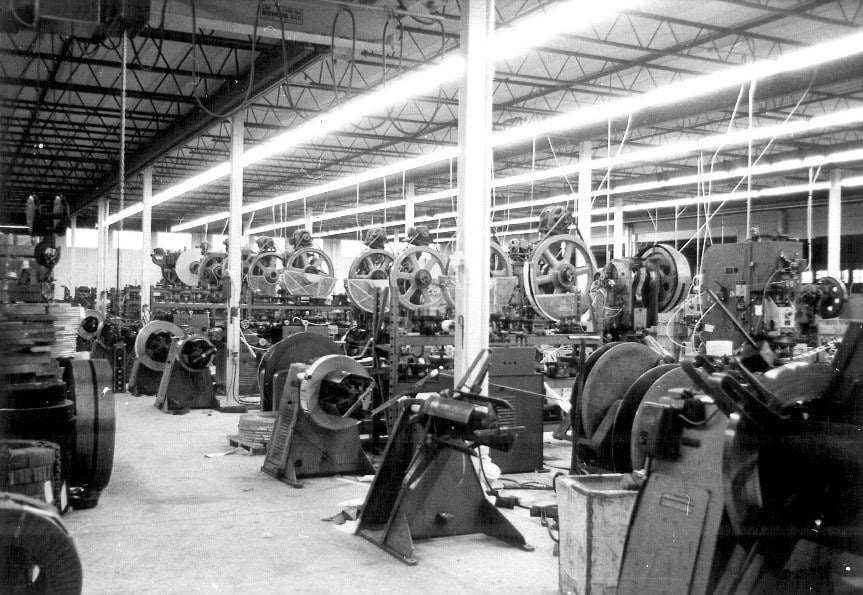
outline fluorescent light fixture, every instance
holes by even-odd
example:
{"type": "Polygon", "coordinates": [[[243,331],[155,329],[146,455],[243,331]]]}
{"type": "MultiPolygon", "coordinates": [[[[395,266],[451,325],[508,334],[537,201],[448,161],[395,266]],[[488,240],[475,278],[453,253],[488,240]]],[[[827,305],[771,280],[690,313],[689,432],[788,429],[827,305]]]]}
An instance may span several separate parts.
{"type": "MultiPolygon", "coordinates": [[[[241,160],[244,168],[342,128],[365,117],[459,79],[465,70],[464,57],[458,51],[445,56],[439,64],[408,73],[321,116],[277,135],[271,139],[244,152],[241,160]]],[[[495,32],[492,53],[496,60],[506,60],[524,52],[557,35],[578,28],[583,28],[639,3],[644,0],[607,0],[601,3],[586,3],[576,0],[555,4],[544,12],[526,18],[521,22],[495,32]]],[[[168,200],[209,182],[197,181],[198,175],[165,191],[172,194],[168,200]]],[[[126,209],[114,216],[112,223],[142,211],[142,205],[134,205],[139,210],[126,209]]],[[[230,162],[223,162],[208,171],[220,170],[220,177],[229,175],[230,162]]]]}
{"type": "MultiPolygon", "coordinates": [[[[613,166],[644,162],[656,162],[682,155],[722,146],[733,146],[746,144],[751,140],[760,140],[784,137],[821,129],[849,125],[863,121],[863,108],[854,108],[803,120],[796,120],[770,126],[742,130],[709,136],[698,140],[666,145],[628,152],[619,156],[596,159],[591,162],[591,168],[601,170],[613,166]]],[[[290,202],[314,195],[344,188],[403,171],[398,169],[399,162],[296,193],[297,197],[290,202]]],[[[563,176],[578,171],[579,163],[497,179],[491,184],[495,189],[563,176]]],[[[788,160],[779,164],[752,167],[753,175],[774,171],[786,171],[797,168],[816,167],[827,163],[827,157],[813,157],[803,160],[788,160]]],[[[555,204],[568,199],[569,195],[562,195],[531,201],[527,201],[493,206],[493,212],[525,207],[555,204]]],[[[415,197],[415,202],[425,202],[458,194],[456,188],[415,197]]],[[[249,233],[260,233],[302,224],[293,220],[254,228],[249,233]]],[[[863,159],[863,149],[837,153],[832,156],[837,162],[863,159]]],[[[396,206],[392,203],[386,204],[364,205],[359,212],[372,212],[396,206]]],[[[748,168],[722,173],[727,177],[747,175],[748,168]]],[[[348,209],[341,212],[348,216],[356,213],[356,209],[348,209]]],[[[257,209],[258,203],[244,207],[244,211],[257,209]]],[[[341,216],[333,212],[327,219],[334,219],[341,216]]],[[[593,192],[592,196],[601,196],[605,192],[593,192]]],[[[430,220],[435,218],[418,218],[417,221],[430,220]]],[[[715,179],[719,179],[720,173],[714,171],[715,179]]],[[[429,162],[415,157],[424,165],[429,162]]],[[[655,181],[654,184],[674,185],[655,181]]],[[[699,179],[696,175],[685,179],[699,179]]],[[[180,230],[179,225],[171,230],[180,230]]]]}
{"type": "MultiPolygon", "coordinates": [[[[726,147],[743,145],[749,142],[796,135],[817,130],[850,125],[863,121],[863,108],[854,108],[803,120],[790,121],[775,125],[737,131],[705,137],[698,140],[662,145],[645,149],[632,151],[615,157],[605,157],[591,161],[591,169],[602,170],[611,167],[643,162],[659,162],[675,157],[718,147],[726,147]]],[[[497,179],[492,184],[493,189],[534,182],[567,175],[579,171],[579,163],[568,165],[497,179]]]]}
{"type": "Polygon", "coordinates": [[[575,25],[581,27],[616,16],[622,11],[631,8],[637,2],[622,0],[606,0],[602,2],[588,2],[578,1],[562,2],[545,7],[543,11],[519,20],[517,24],[495,31],[492,54],[496,60],[501,61],[521,55],[545,40],[572,31],[575,25]]]}
{"type": "MultiPolygon", "coordinates": [[[[649,92],[640,96],[611,101],[596,106],[494,134],[490,143],[495,147],[529,139],[535,136],[561,130],[573,129],[615,117],[623,116],[643,108],[676,103],[721,89],[742,84],[757,78],[793,71],[857,54],[863,53],[863,32],[831,42],[795,51],[776,59],[730,68],[721,72],[698,77],[649,92]]],[[[715,147],[715,139],[722,138],[724,145],[748,143],[750,131],[742,130],[692,142],[685,148],[686,142],[625,154],[614,158],[604,158],[592,161],[591,168],[596,169],[642,160],[646,161],[662,159],[673,155],[715,147]],[[677,147],[677,153],[673,153],[670,147],[677,147]]],[[[823,127],[840,126],[851,122],[841,120],[848,117],[859,118],[859,108],[806,120],[795,121],[759,129],[763,134],[752,139],[767,138],[778,133],[795,134],[823,127]]],[[[578,164],[494,181],[493,188],[539,180],[575,172],[578,164]]],[[[427,165],[453,158],[453,149],[445,149],[428,154],[427,165]]],[[[326,189],[307,194],[306,198],[322,194],[326,189]]],[[[403,162],[403,172],[411,169],[408,160],[403,162]]],[[[243,209],[255,209],[258,202],[243,209]]],[[[273,203],[267,200],[267,207],[273,203]]]]}
{"type": "MultiPolygon", "coordinates": [[[[432,155],[421,155],[411,159],[390,164],[355,174],[314,187],[292,192],[267,200],[250,204],[243,207],[242,211],[244,214],[270,208],[274,206],[295,202],[311,197],[348,188],[389,176],[400,174],[407,170],[418,168],[435,163],[439,160],[437,153],[446,153],[445,159],[458,157],[458,147],[451,147],[432,155]]],[[[253,228],[249,233],[258,233],[281,228],[283,224],[274,224],[253,228]]],[[[379,203],[380,208],[386,207],[386,203],[379,203]]]]}
{"type": "MultiPolygon", "coordinates": [[[[179,196],[189,191],[213,182],[230,173],[230,162],[224,162],[203,172],[152,196],[151,201],[151,206],[156,206],[179,196]]],[[[143,203],[137,203],[107,217],[106,222],[108,226],[118,222],[121,220],[139,213],[143,212],[143,203]]]]}
{"type": "Polygon", "coordinates": [[[7,225],[0,225],[0,228],[7,229],[27,229],[29,228],[25,225],[16,225],[11,224],[7,225]]]}
{"type": "Polygon", "coordinates": [[[571,129],[634,113],[647,108],[676,104],[777,74],[797,71],[863,53],[863,31],[828,42],[789,52],[775,58],[734,67],[714,73],[695,77],[640,95],[607,102],[498,133],[492,140],[492,145],[496,147],[557,131],[571,129]]]}
{"type": "Polygon", "coordinates": [[[224,211],[215,214],[202,217],[190,221],[175,225],[171,227],[171,232],[178,232],[220,221],[225,220],[229,217],[229,212],[224,211]]]}

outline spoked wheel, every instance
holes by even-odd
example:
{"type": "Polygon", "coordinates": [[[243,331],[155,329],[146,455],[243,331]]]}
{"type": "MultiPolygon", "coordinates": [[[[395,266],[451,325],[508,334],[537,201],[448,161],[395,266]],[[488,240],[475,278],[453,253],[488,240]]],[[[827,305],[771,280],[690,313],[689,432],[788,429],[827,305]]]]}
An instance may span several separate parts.
{"type": "Polygon", "coordinates": [[[565,234],[550,236],[535,247],[524,271],[527,295],[532,304],[541,315],[553,321],[558,321],[562,318],[579,314],[579,308],[566,301],[551,296],[574,294],[579,304],[589,304],[588,291],[596,269],[594,257],[586,245],[576,236],[565,234]]]}
{"type": "Polygon", "coordinates": [[[332,261],[328,255],[319,249],[310,247],[300,248],[291,254],[286,261],[286,268],[290,270],[331,277],[334,277],[334,266],[332,261]]]}
{"type": "Polygon", "coordinates": [[[275,295],[278,287],[278,281],[281,270],[285,268],[285,260],[282,254],[275,252],[264,252],[256,255],[251,258],[248,265],[248,282],[249,286],[254,293],[263,293],[275,295]]]}
{"type": "Polygon", "coordinates": [[[345,284],[346,292],[353,305],[363,311],[373,314],[375,301],[375,289],[379,285],[388,283],[390,273],[395,257],[388,251],[381,249],[370,249],[359,255],[352,263],[350,267],[347,280],[345,284]]]}
{"type": "Polygon", "coordinates": [[[408,310],[415,311],[421,308],[446,306],[447,302],[441,281],[446,269],[443,257],[438,251],[426,246],[411,246],[397,256],[393,264],[394,273],[391,277],[391,284],[397,292],[400,305],[408,310]]]}
{"type": "Polygon", "coordinates": [[[202,260],[198,268],[199,280],[200,285],[205,288],[211,286],[219,285],[224,277],[227,254],[223,253],[208,253],[202,260]]]}

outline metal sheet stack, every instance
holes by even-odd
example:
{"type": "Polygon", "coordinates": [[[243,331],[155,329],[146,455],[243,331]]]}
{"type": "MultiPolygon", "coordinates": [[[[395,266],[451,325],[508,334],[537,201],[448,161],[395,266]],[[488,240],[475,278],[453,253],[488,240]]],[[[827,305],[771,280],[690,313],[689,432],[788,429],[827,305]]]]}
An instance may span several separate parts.
{"type": "Polygon", "coordinates": [[[0,376],[3,386],[0,390],[5,393],[23,385],[33,390],[41,386],[46,388],[60,384],[60,369],[52,353],[55,337],[54,319],[47,304],[0,304],[0,376]]]}
{"type": "Polygon", "coordinates": [[[73,357],[76,350],[76,343],[78,326],[84,315],[84,309],[79,306],[75,306],[70,304],[59,303],[50,305],[49,310],[50,314],[54,316],[54,343],[51,352],[52,357],[56,358],[65,357],[73,357]]]}
{"type": "Polygon", "coordinates": [[[238,438],[244,441],[258,443],[266,445],[270,440],[272,436],[277,414],[276,412],[260,412],[249,414],[241,415],[238,425],[238,438]]]}

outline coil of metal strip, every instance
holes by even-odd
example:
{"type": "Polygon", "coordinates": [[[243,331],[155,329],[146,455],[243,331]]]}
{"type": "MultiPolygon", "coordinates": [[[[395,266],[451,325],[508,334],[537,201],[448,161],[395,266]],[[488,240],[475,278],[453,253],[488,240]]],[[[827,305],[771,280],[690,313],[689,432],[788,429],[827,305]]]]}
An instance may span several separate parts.
{"type": "Polygon", "coordinates": [[[105,360],[70,360],[63,362],[64,378],[69,388],[69,398],[74,401],[77,418],[76,427],[75,452],[71,485],[101,492],[108,484],[112,473],[115,435],[115,423],[114,394],[111,390],[112,372],[109,363],[105,360]]]}
{"type": "Polygon", "coordinates": [[[4,588],[13,593],[31,593],[73,594],[82,593],[82,566],[72,539],[57,513],[51,507],[32,498],[15,494],[0,493],[0,527],[16,527],[15,531],[0,531],[0,550],[9,554],[4,572],[4,588]]]}

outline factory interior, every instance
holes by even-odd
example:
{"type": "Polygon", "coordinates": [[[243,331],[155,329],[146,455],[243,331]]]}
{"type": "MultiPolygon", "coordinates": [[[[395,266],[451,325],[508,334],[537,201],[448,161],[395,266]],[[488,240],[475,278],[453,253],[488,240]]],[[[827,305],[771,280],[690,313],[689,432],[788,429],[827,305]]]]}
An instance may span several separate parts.
{"type": "Polygon", "coordinates": [[[413,593],[710,594],[863,592],[863,0],[75,0],[7,0],[0,10],[0,593],[413,593]]]}

